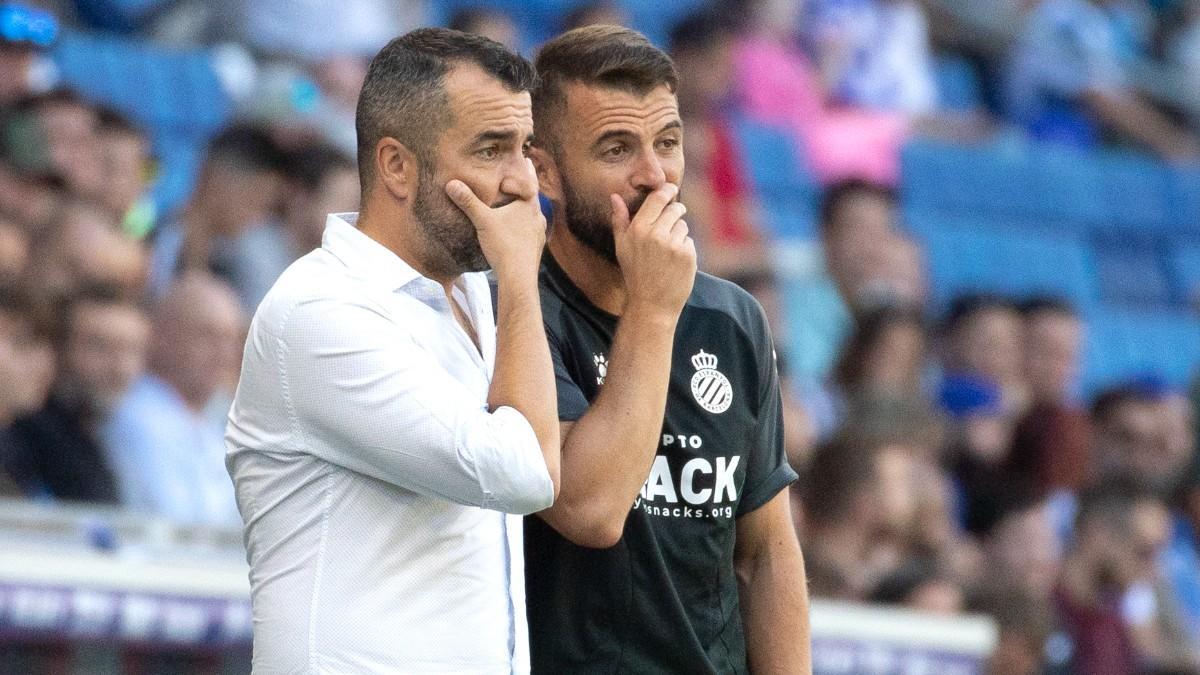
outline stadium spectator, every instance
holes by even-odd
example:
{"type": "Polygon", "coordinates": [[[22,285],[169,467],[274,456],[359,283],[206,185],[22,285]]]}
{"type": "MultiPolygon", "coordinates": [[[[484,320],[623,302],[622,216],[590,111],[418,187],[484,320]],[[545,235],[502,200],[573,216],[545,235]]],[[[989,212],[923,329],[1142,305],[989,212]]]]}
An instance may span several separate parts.
{"type": "Polygon", "coordinates": [[[116,477],[122,503],[132,509],[183,522],[228,525],[240,524],[231,482],[224,466],[224,418],[212,415],[207,405],[228,384],[229,364],[236,359],[245,331],[245,317],[235,295],[225,283],[204,273],[193,270],[176,281],[152,311],[152,330],[148,354],[148,373],[136,380],[101,431],[102,442],[116,477]]]}
{"type": "Polygon", "coordinates": [[[11,426],[16,419],[35,411],[44,405],[55,376],[54,356],[49,337],[50,333],[34,301],[18,287],[0,287],[0,380],[3,384],[0,388],[0,491],[11,497],[21,493],[21,476],[28,471],[20,464],[24,458],[17,440],[13,437],[11,426]]]}
{"type": "Polygon", "coordinates": [[[64,301],[57,313],[61,323],[58,333],[58,377],[48,401],[39,411],[16,421],[11,432],[23,452],[19,462],[26,472],[19,476],[26,494],[63,500],[117,504],[119,500],[115,479],[97,436],[124,394],[143,370],[149,333],[149,322],[138,305],[122,298],[118,290],[99,287],[84,290],[64,301]]]}
{"type": "Polygon", "coordinates": [[[248,313],[253,310],[292,258],[286,235],[274,218],[282,192],[282,155],[272,138],[264,131],[252,127],[236,126],[228,129],[211,141],[206,159],[192,198],[178,218],[159,227],[154,234],[150,288],[154,297],[161,297],[180,272],[186,270],[211,271],[227,281],[236,291],[248,313]]]}
{"type": "Polygon", "coordinates": [[[807,0],[803,28],[825,88],[834,102],[867,108],[899,112],[914,117],[930,115],[937,109],[938,95],[926,20],[921,4],[915,0],[807,0]]]}
{"type": "Polygon", "coordinates": [[[678,95],[680,114],[689,133],[684,138],[686,156],[693,169],[686,174],[681,190],[687,196],[689,230],[697,245],[701,269],[724,278],[771,273],[772,267],[759,217],[762,209],[751,189],[748,168],[737,143],[730,108],[734,85],[736,33],[731,25],[712,12],[704,12],[685,19],[675,26],[670,35],[671,55],[679,75],[678,95]]]}
{"type": "Polygon", "coordinates": [[[1097,397],[1092,409],[1094,427],[1093,468],[1097,482],[1118,477],[1130,481],[1165,498],[1172,494],[1192,459],[1194,452],[1194,438],[1182,396],[1157,380],[1140,380],[1106,390],[1097,397]]]}
{"type": "Polygon", "coordinates": [[[147,256],[142,246],[130,237],[121,233],[118,224],[109,211],[94,203],[74,199],[66,203],[41,237],[36,239],[31,255],[39,262],[30,269],[29,283],[47,297],[60,298],[71,296],[79,289],[89,286],[108,286],[120,289],[129,298],[141,298],[145,288],[147,269],[147,256]]]}
{"type": "Polygon", "coordinates": [[[57,37],[59,26],[54,16],[40,8],[21,3],[7,2],[0,4],[0,108],[44,90],[53,82],[53,66],[42,53],[57,37]]]}
{"type": "Polygon", "coordinates": [[[1138,92],[1128,64],[1128,42],[1124,42],[1118,25],[1108,11],[1109,0],[1042,0],[1029,14],[1009,57],[1006,90],[1007,108],[1013,119],[1027,128],[1036,138],[1090,147],[1097,145],[1102,134],[1110,134],[1141,145],[1163,157],[1180,160],[1194,160],[1200,157],[1200,143],[1195,135],[1173,122],[1138,92]]]}
{"type": "Polygon", "coordinates": [[[835,365],[843,343],[854,327],[854,316],[883,305],[922,306],[926,297],[922,256],[917,245],[899,232],[897,196],[890,188],[859,180],[849,180],[829,187],[824,191],[819,208],[819,222],[825,273],[811,277],[801,288],[794,288],[790,304],[796,323],[805,327],[789,337],[795,353],[797,375],[812,400],[805,401],[821,429],[829,430],[830,407],[830,403],[813,394],[814,383],[823,381],[835,365]]]}
{"type": "Polygon", "coordinates": [[[14,108],[15,115],[28,115],[35,128],[31,129],[27,142],[45,147],[37,147],[32,151],[45,153],[44,160],[49,171],[64,178],[67,186],[78,197],[96,201],[101,200],[107,188],[107,177],[97,133],[98,119],[96,110],[74,93],[67,90],[57,90],[19,102],[14,108]]]}
{"type": "Polygon", "coordinates": [[[15,223],[0,215],[0,285],[6,285],[12,283],[24,273],[29,263],[30,257],[30,242],[25,230],[15,223]]]}
{"type": "Polygon", "coordinates": [[[999,518],[1011,491],[1027,488],[1013,479],[1006,467],[1013,430],[1013,418],[1005,403],[1002,390],[996,382],[982,376],[962,374],[946,377],[941,384],[940,402],[950,421],[948,445],[944,454],[959,490],[961,521],[966,530],[974,534],[980,534],[999,518]]]}
{"type": "Polygon", "coordinates": [[[939,568],[936,562],[923,558],[910,558],[878,583],[868,597],[869,602],[890,605],[899,605],[923,613],[947,616],[955,616],[962,613],[965,602],[963,590],[956,580],[939,568]]]}
{"type": "Polygon", "coordinates": [[[1200,456],[1197,456],[1175,496],[1171,537],[1160,563],[1163,577],[1179,610],[1187,633],[1193,635],[1200,635],[1200,456]]]}
{"type": "Polygon", "coordinates": [[[499,43],[514,51],[520,50],[521,40],[518,27],[510,16],[499,8],[490,8],[483,6],[459,8],[450,18],[447,27],[452,29],[483,36],[499,43]]]}
{"type": "Polygon", "coordinates": [[[1024,302],[1020,308],[1024,326],[1025,377],[1029,387],[1030,407],[1018,423],[1009,465],[1012,472],[1048,490],[1076,490],[1084,486],[1090,461],[1090,419],[1087,412],[1076,402],[1083,329],[1082,318],[1069,304],[1050,298],[1034,298],[1024,302]]]}
{"type": "Polygon", "coordinates": [[[847,341],[832,374],[833,381],[840,389],[844,398],[851,399],[860,396],[881,396],[924,400],[922,380],[927,352],[923,317],[919,309],[900,306],[883,306],[878,309],[867,311],[860,318],[854,332],[847,341]]]}
{"type": "Polygon", "coordinates": [[[830,106],[825,98],[818,74],[794,41],[797,4],[765,0],[741,0],[728,6],[729,11],[743,19],[744,25],[737,52],[738,101],[743,110],[754,119],[791,130],[800,156],[805,157],[814,173],[823,184],[830,184],[848,178],[863,178],[885,184],[894,184],[898,177],[900,148],[908,133],[908,124],[904,116],[893,113],[830,106]]]}
{"type": "Polygon", "coordinates": [[[1047,500],[1034,492],[1015,485],[1004,495],[1005,501],[996,512],[997,516],[981,528],[986,575],[982,582],[986,590],[1011,589],[1028,598],[1041,601],[1050,601],[1059,576],[1063,552],[1047,500]]]}
{"type": "Polygon", "coordinates": [[[148,234],[155,224],[154,204],[146,194],[150,176],[151,157],[149,140],[141,130],[117,112],[101,108],[97,114],[97,124],[96,133],[106,178],[106,184],[100,195],[100,201],[122,225],[122,229],[131,236],[140,238],[148,234]]]}
{"type": "Polygon", "coordinates": [[[31,236],[44,232],[61,208],[67,197],[61,177],[44,172],[32,171],[25,167],[14,164],[10,147],[1,147],[0,152],[0,215],[11,219],[25,232],[31,236]]]}
{"type": "Polygon", "coordinates": [[[1075,521],[1074,536],[1065,552],[1060,580],[1054,594],[1058,617],[1072,643],[1073,672],[1121,675],[1138,671],[1138,653],[1121,607],[1122,598],[1139,580],[1138,546],[1134,541],[1134,512],[1144,498],[1151,506],[1154,501],[1117,484],[1109,484],[1084,491],[1075,521]]]}
{"type": "Polygon", "coordinates": [[[948,375],[971,375],[987,378],[1001,387],[1004,398],[1004,406],[1010,413],[1019,414],[1027,407],[1028,394],[1023,365],[1023,325],[1015,303],[1002,297],[985,294],[967,294],[954,299],[943,321],[941,333],[941,354],[943,368],[948,375]]]}
{"type": "Polygon", "coordinates": [[[285,167],[287,182],[287,195],[282,204],[282,226],[287,234],[292,256],[297,258],[321,246],[327,214],[357,211],[360,201],[360,191],[356,164],[352,159],[333,146],[321,143],[311,143],[290,154],[285,167]]]}

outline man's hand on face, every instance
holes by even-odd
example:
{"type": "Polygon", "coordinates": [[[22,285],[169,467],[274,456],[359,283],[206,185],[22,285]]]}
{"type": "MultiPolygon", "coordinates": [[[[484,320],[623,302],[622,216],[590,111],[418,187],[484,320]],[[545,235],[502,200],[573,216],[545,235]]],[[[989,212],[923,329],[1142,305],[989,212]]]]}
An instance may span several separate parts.
{"type": "Polygon", "coordinates": [[[611,194],[613,233],[616,250],[628,296],[627,307],[659,312],[673,320],[678,317],[691,292],[697,268],[697,256],[695,246],[683,217],[687,208],[677,200],[679,189],[676,185],[668,183],[651,193],[632,217],[624,200],[619,195],[611,194]]]}
{"type": "Polygon", "coordinates": [[[458,180],[450,180],[445,187],[448,196],[468,217],[475,226],[482,251],[495,272],[498,281],[502,283],[508,280],[536,281],[546,234],[546,220],[540,208],[536,175],[532,162],[526,158],[525,163],[526,170],[519,178],[501,185],[506,192],[517,196],[511,203],[493,208],[482,202],[466,184],[458,180]]]}

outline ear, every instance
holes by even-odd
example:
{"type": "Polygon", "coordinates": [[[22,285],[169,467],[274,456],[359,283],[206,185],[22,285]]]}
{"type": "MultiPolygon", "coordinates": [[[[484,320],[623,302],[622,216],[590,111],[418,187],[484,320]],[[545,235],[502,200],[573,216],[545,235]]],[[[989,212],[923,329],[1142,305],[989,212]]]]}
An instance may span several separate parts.
{"type": "Polygon", "coordinates": [[[416,155],[396,138],[384,137],[378,141],[375,147],[375,159],[376,181],[384,186],[389,193],[398,201],[405,201],[415,196],[419,179],[419,168],[416,155]]]}
{"type": "Polygon", "coordinates": [[[559,170],[553,156],[546,149],[535,145],[528,150],[529,158],[533,161],[539,185],[539,191],[553,203],[562,203],[563,195],[559,170]]]}

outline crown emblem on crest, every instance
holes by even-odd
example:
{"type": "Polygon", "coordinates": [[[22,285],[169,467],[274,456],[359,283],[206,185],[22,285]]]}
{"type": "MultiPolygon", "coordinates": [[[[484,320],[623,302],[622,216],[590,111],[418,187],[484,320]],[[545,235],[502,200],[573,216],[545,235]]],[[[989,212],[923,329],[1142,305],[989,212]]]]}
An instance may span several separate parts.
{"type": "Polygon", "coordinates": [[[715,369],[718,364],[718,359],[715,355],[707,353],[702,350],[690,358],[691,362],[697,370],[715,369]]]}

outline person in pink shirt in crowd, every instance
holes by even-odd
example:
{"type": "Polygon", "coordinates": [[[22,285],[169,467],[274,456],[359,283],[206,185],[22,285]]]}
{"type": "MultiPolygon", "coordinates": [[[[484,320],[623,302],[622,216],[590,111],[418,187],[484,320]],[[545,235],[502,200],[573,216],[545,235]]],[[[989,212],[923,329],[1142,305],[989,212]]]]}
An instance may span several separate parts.
{"type": "Polygon", "coordinates": [[[854,176],[885,184],[896,184],[899,174],[899,152],[909,133],[909,119],[900,113],[828,106],[823,85],[814,67],[795,41],[795,27],[802,4],[786,0],[739,0],[739,14],[747,20],[737,50],[738,100],[743,109],[752,119],[786,128],[796,137],[801,156],[806,157],[810,168],[823,185],[854,176]]]}

